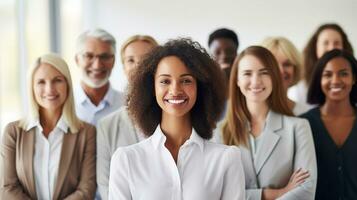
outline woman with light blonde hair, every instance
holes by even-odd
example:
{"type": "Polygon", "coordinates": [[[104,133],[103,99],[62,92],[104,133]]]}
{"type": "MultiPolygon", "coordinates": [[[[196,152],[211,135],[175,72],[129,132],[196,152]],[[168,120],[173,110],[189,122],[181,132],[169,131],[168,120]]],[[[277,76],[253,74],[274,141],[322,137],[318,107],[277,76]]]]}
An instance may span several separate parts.
{"type": "Polygon", "coordinates": [[[121,57],[121,59],[124,69],[124,71],[128,79],[130,79],[130,74],[133,70],[139,63],[145,55],[146,54],[154,47],[158,46],[158,44],[156,40],[152,37],[148,35],[134,35],[125,40],[121,47],[120,53],[121,57]]]}
{"type": "MultiPolygon", "coordinates": [[[[271,51],[275,57],[278,62],[280,72],[285,93],[288,97],[288,89],[292,86],[296,84],[300,80],[302,73],[302,61],[300,53],[290,40],[284,37],[269,37],[264,39],[261,45],[271,51]]],[[[289,108],[292,110],[294,115],[298,115],[305,112],[310,108],[306,104],[295,102],[289,98],[287,99],[289,108]]]]}
{"type": "Polygon", "coordinates": [[[56,54],[45,54],[37,59],[33,67],[29,68],[28,79],[29,109],[28,115],[22,119],[8,124],[4,132],[1,147],[1,166],[0,199],[63,199],[67,198],[76,199],[93,199],[96,187],[95,172],[95,159],[96,151],[95,128],[79,120],[75,113],[71,76],[66,62],[56,54]]]}

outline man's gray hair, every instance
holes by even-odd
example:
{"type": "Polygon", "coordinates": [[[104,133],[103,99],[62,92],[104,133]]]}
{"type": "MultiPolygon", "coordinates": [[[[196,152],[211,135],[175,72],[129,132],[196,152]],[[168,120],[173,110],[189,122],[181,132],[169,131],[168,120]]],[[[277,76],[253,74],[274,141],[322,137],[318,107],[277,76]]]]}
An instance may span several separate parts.
{"type": "Polygon", "coordinates": [[[91,37],[94,38],[98,39],[104,42],[106,42],[110,44],[113,52],[111,53],[115,54],[116,50],[116,41],[114,37],[109,33],[106,31],[102,29],[97,28],[97,29],[90,30],[86,31],[79,35],[78,39],[77,37],[77,42],[76,47],[77,53],[83,50],[83,46],[87,38],[91,37]]]}

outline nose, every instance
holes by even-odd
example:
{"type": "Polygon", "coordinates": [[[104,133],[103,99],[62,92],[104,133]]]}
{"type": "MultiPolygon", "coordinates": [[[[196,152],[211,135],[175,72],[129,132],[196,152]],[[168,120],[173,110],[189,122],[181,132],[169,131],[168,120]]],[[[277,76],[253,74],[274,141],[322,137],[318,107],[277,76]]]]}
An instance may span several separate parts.
{"type": "Polygon", "coordinates": [[[178,81],[174,81],[170,86],[170,92],[169,90],[170,95],[176,96],[181,94],[182,93],[182,89],[180,83],[178,81]]]}
{"type": "Polygon", "coordinates": [[[259,85],[261,82],[261,78],[259,74],[253,74],[251,81],[252,84],[255,85],[259,85]]]}
{"type": "Polygon", "coordinates": [[[335,43],[330,43],[327,48],[327,51],[330,51],[337,48],[337,45],[333,44],[335,43]]]}
{"type": "Polygon", "coordinates": [[[335,73],[332,77],[331,82],[332,84],[336,84],[340,83],[340,77],[336,74],[335,73]]]}
{"type": "Polygon", "coordinates": [[[94,59],[92,63],[92,67],[95,68],[100,68],[102,64],[101,59],[97,56],[92,59],[94,59]]]}
{"type": "Polygon", "coordinates": [[[50,83],[47,83],[45,87],[45,91],[48,95],[49,94],[53,93],[54,89],[55,89],[54,84],[50,83]]]}

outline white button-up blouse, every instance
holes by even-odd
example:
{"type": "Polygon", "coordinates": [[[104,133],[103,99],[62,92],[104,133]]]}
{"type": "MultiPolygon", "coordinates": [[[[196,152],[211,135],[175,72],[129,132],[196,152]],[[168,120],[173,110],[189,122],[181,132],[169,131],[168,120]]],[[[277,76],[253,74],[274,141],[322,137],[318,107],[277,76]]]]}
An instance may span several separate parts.
{"type": "Polygon", "coordinates": [[[239,200],[245,199],[245,179],[241,159],[240,150],[236,147],[213,143],[202,138],[192,128],[192,133],[190,137],[180,148],[176,164],[171,154],[165,146],[166,138],[159,125],[153,135],[146,140],[130,146],[118,148],[112,158],[110,169],[109,192],[109,199],[131,200],[239,200]]]}

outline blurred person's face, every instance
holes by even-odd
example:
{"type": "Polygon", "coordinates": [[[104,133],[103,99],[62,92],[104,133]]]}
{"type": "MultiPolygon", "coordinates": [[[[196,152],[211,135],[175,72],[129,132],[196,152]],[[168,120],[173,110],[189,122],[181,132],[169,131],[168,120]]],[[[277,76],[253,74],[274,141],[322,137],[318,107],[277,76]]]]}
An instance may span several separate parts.
{"type": "Polygon", "coordinates": [[[343,49],[343,44],[342,37],[340,34],[340,33],[333,29],[324,29],[318,36],[316,46],[316,54],[317,58],[321,58],[323,55],[325,53],[334,49],[343,49]]]}
{"type": "Polygon", "coordinates": [[[349,62],[345,58],[341,57],[337,57],[330,60],[326,65],[322,73],[321,82],[321,86],[322,90],[325,95],[326,101],[338,101],[349,100],[350,93],[352,89],[352,87],[355,82],[353,75],[352,68],[349,62]]]}
{"type": "Polygon", "coordinates": [[[33,77],[33,90],[36,102],[39,104],[40,110],[42,109],[57,113],[62,111],[63,106],[67,98],[68,89],[68,85],[66,79],[63,74],[62,74],[55,68],[51,65],[46,63],[42,63],[35,71],[33,77]]]}
{"type": "Polygon", "coordinates": [[[280,72],[282,78],[283,84],[285,91],[291,86],[294,81],[295,72],[295,68],[296,66],[289,60],[285,54],[280,51],[282,50],[273,50],[272,52],[276,59],[278,63],[280,72]]]}
{"type": "Polygon", "coordinates": [[[109,80],[110,75],[114,65],[115,60],[115,56],[109,43],[102,41],[98,39],[89,37],[85,42],[83,46],[83,50],[76,55],[76,62],[80,70],[81,77],[81,81],[86,85],[92,88],[99,88],[107,84],[109,80]]]}
{"type": "Polygon", "coordinates": [[[238,65],[238,76],[237,85],[242,93],[245,97],[247,102],[264,103],[268,98],[272,92],[273,87],[272,86],[272,80],[269,72],[267,68],[263,65],[259,59],[252,55],[245,55],[240,61],[238,65]]]}
{"type": "Polygon", "coordinates": [[[125,48],[124,53],[123,64],[124,62],[124,72],[128,79],[132,76],[131,72],[136,68],[141,60],[144,56],[146,54],[154,47],[153,45],[147,42],[143,41],[136,41],[131,43],[125,48]]]}
{"type": "Polygon", "coordinates": [[[214,58],[216,62],[220,65],[221,69],[223,69],[231,67],[237,54],[237,47],[235,43],[230,39],[226,38],[218,38],[213,40],[210,46],[210,51],[214,58]]]}
{"type": "Polygon", "coordinates": [[[162,110],[162,117],[168,116],[183,117],[188,117],[191,109],[192,109],[196,101],[197,95],[197,85],[196,80],[191,73],[187,67],[178,57],[174,56],[169,56],[164,58],[159,62],[155,75],[155,94],[156,100],[158,104],[162,110]]]}

